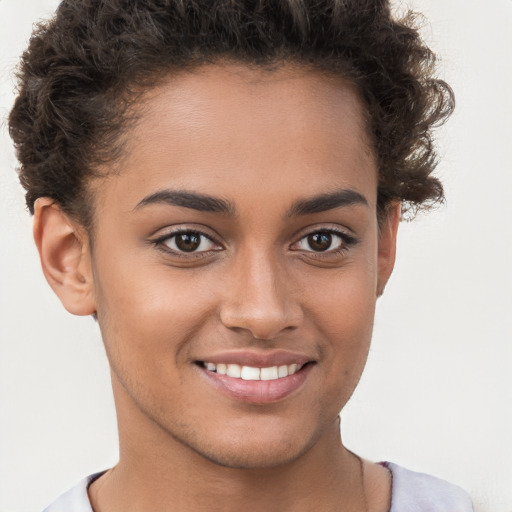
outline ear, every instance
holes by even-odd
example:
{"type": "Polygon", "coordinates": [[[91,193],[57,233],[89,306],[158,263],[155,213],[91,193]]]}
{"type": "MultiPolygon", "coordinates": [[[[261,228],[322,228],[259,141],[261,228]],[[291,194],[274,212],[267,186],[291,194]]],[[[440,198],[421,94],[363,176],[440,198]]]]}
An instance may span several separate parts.
{"type": "Polygon", "coordinates": [[[380,297],[383,293],[385,287],[394,267],[396,252],[397,231],[401,216],[401,202],[393,203],[387,208],[379,228],[378,257],[377,297],[380,297]]]}
{"type": "Polygon", "coordinates": [[[95,313],[96,308],[94,296],[89,238],[84,228],[73,222],[69,218],[51,198],[44,197],[37,199],[35,204],[33,233],[35,242],[39,252],[43,272],[48,282],[67,310],[71,313],[77,315],[90,315],[95,313]]]}

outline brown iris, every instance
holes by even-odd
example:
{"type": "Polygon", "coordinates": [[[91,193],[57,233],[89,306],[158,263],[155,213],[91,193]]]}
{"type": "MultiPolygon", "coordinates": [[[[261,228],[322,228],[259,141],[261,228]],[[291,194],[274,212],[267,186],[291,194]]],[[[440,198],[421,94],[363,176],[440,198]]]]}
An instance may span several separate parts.
{"type": "Polygon", "coordinates": [[[185,252],[191,252],[197,249],[200,245],[201,241],[200,237],[201,235],[197,233],[189,232],[187,233],[183,233],[176,235],[176,239],[175,242],[177,247],[181,250],[185,252]]]}
{"type": "Polygon", "coordinates": [[[316,233],[309,235],[307,239],[309,247],[313,250],[321,252],[327,250],[331,247],[332,241],[332,235],[327,232],[319,232],[321,233],[316,233]]]}

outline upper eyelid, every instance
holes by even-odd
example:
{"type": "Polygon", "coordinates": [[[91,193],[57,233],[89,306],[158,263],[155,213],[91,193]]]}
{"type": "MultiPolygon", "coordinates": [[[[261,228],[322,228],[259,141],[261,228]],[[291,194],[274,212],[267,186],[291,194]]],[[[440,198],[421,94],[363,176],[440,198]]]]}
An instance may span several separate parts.
{"type": "Polygon", "coordinates": [[[223,249],[226,247],[221,243],[217,239],[206,233],[201,229],[185,227],[181,227],[166,231],[160,235],[156,235],[149,240],[149,243],[170,256],[178,257],[182,258],[203,257],[223,249]],[[215,247],[207,250],[186,252],[174,249],[168,246],[165,242],[183,233],[196,233],[210,241],[215,247]]]}
{"type": "MultiPolygon", "coordinates": [[[[302,242],[307,238],[312,235],[319,233],[327,233],[331,235],[337,236],[341,241],[342,245],[346,247],[355,241],[353,237],[343,234],[343,233],[331,230],[332,231],[323,230],[325,231],[319,230],[321,231],[314,231],[305,235],[300,237],[297,241],[292,244],[292,247],[302,242]]],[[[330,252],[333,249],[330,249],[324,252],[330,252]]]]}
{"type": "MultiPolygon", "coordinates": [[[[305,227],[298,230],[292,235],[292,241],[289,246],[295,245],[304,238],[313,234],[321,232],[333,233],[339,236],[347,242],[357,242],[358,238],[351,229],[344,227],[336,226],[332,224],[322,225],[317,224],[305,227]]],[[[218,234],[213,235],[206,231],[203,226],[185,225],[163,228],[157,231],[157,233],[163,229],[164,233],[153,235],[150,240],[154,243],[160,243],[168,239],[183,233],[197,233],[214,243],[223,247],[227,246],[225,242],[218,234]]]]}
{"type": "Polygon", "coordinates": [[[318,223],[311,224],[298,229],[293,233],[292,238],[296,238],[312,233],[323,231],[329,231],[344,234],[351,236],[356,236],[354,231],[350,228],[348,226],[342,225],[336,222],[316,222],[318,223]]]}
{"type": "Polygon", "coordinates": [[[348,239],[355,241],[358,239],[354,232],[351,229],[332,225],[318,225],[314,226],[310,226],[297,231],[293,236],[294,242],[292,242],[292,245],[296,243],[304,238],[313,234],[322,232],[331,233],[335,234],[343,238],[348,239]]]}
{"type": "Polygon", "coordinates": [[[219,241],[219,237],[206,232],[204,228],[199,228],[191,226],[181,226],[173,228],[172,227],[164,228],[162,233],[158,233],[163,229],[158,230],[151,238],[153,242],[162,241],[177,235],[185,233],[196,233],[208,239],[217,244],[222,245],[219,241]]]}

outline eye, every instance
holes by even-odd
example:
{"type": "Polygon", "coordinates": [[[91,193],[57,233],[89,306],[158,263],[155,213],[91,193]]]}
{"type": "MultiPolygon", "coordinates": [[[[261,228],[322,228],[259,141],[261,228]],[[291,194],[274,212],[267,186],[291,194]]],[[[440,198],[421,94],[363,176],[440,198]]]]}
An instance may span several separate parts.
{"type": "Polygon", "coordinates": [[[218,250],[218,245],[205,235],[196,231],[181,231],[160,239],[158,242],[163,245],[169,250],[180,253],[197,253],[218,250]]]}
{"type": "Polygon", "coordinates": [[[343,250],[354,243],[354,238],[346,234],[336,232],[332,230],[322,230],[310,233],[300,239],[293,247],[296,250],[319,253],[332,252],[338,252],[343,250]]]}

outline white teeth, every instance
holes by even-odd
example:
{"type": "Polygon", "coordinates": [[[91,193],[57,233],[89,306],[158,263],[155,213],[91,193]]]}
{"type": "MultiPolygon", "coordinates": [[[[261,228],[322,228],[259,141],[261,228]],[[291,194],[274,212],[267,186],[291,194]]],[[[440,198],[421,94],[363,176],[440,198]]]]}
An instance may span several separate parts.
{"type": "Polygon", "coordinates": [[[278,378],[278,370],[277,365],[273,367],[261,368],[261,380],[274,380],[278,378]]]}
{"type": "Polygon", "coordinates": [[[258,368],[243,366],[241,370],[241,378],[244,380],[260,380],[260,369],[258,368]]]}
{"type": "Polygon", "coordinates": [[[241,368],[239,365],[235,364],[228,364],[227,367],[226,375],[230,377],[237,378],[241,378],[241,368]]]}
{"type": "Polygon", "coordinates": [[[247,366],[241,366],[237,364],[222,364],[224,363],[215,364],[210,362],[206,362],[202,364],[208,371],[215,372],[222,375],[226,375],[230,377],[245,380],[266,380],[264,381],[274,380],[292,375],[301,369],[303,365],[292,363],[294,364],[260,368],[247,366]]]}
{"type": "Polygon", "coordinates": [[[298,365],[296,364],[292,364],[288,365],[288,375],[292,375],[292,374],[296,373],[297,369],[298,369],[298,365]]]}

